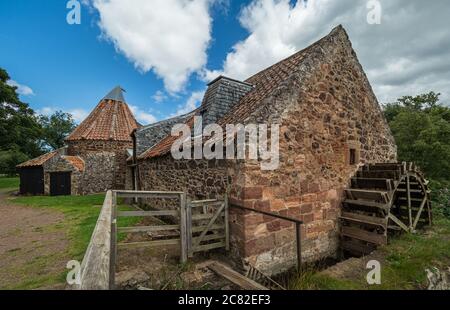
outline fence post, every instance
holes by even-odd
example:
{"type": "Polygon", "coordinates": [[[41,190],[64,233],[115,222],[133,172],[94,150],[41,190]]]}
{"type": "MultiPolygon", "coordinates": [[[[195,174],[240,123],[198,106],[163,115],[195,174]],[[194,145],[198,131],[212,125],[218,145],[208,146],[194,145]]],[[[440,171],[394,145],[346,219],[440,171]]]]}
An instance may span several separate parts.
{"type": "Polygon", "coordinates": [[[191,258],[194,256],[193,246],[192,239],[192,208],[190,202],[190,200],[187,200],[186,213],[187,213],[186,220],[186,225],[187,243],[187,247],[188,257],[191,258]]]}
{"type": "Polygon", "coordinates": [[[225,214],[225,219],[224,217],[225,225],[225,239],[226,251],[229,251],[230,249],[230,241],[229,222],[229,214],[228,197],[228,193],[226,193],[224,202],[225,206],[225,210],[224,208],[225,214]]]}
{"type": "Polygon", "coordinates": [[[301,255],[301,223],[297,222],[295,223],[296,227],[296,240],[297,258],[297,266],[298,272],[301,272],[302,259],[301,255]]]}
{"type": "Polygon", "coordinates": [[[113,190],[112,195],[112,199],[111,222],[111,233],[110,260],[110,279],[109,288],[114,290],[115,286],[115,274],[116,268],[117,246],[117,192],[113,190]]]}
{"type": "Polygon", "coordinates": [[[180,193],[180,232],[181,254],[181,263],[183,263],[187,262],[188,256],[187,232],[187,225],[186,227],[187,222],[186,201],[186,193],[182,193],[181,195],[180,193]]]}

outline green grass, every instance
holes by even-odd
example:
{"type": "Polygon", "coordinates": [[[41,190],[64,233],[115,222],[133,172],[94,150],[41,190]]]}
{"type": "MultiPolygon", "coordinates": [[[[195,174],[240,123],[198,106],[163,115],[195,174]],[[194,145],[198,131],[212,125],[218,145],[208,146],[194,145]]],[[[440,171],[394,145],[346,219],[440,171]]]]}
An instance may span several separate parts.
{"type": "Polygon", "coordinates": [[[14,189],[19,188],[19,184],[20,182],[18,177],[0,177],[0,189],[14,189]]]}
{"type": "Polygon", "coordinates": [[[366,281],[366,277],[368,270],[351,279],[336,278],[316,272],[313,270],[306,270],[301,276],[295,275],[289,280],[289,288],[295,289],[347,290],[345,289],[360,290],[370,289],[385,290],[402,290],[425,289],[427,284],[425,268],[436,267],[444,271],[450,264],[450,220],[446,218],[441,217],[436,219],[433,227],[425,234],[421,232],[417,234],[405,234],[395,239],[387,246],[380,248],[379,252],[384,259],[381,263],[382,267],[381,275],[382,285],[369,286],[366,281]]]}
{"type": "MultiPolygon", "coordinates": [[[[14,204],[57,211],[62,213],[64,217],[63,221],[53,226],[45,229],[54,229],[58,231],[64,232],[68,241],[68,247],[65,253],[56,253],[51,257],[47,257],[43,260],[37,260],[35,265],[42,264],[51,264],[61,259],[61,257],[66,257],[70,260],[77,260],[81,262],[90,240],[91,236],[96,224],[105,197],[104,193],[95,195],[83,196],[66,196],[52,197],[46,196],[24,197],[15,198],[10,200],[14,204]]],[[[65,276],[68,270],[63,270],[60,274],[52,275],[36,275],[36,277],[28,277],[27,283],[23,283],[13,289],[31,289],[61,283],[65,283],[65,276]]],[[[118,226],[132,226],[141,220],[140,218],[120,218],[118,226]]],[[[121,205],[118,209],[123,211],[132,209],[130,207],[121,205]]],[[[39,266],[27,266],[25,273],[30,267],[34,268],[39,266]]],[[[118,239],[123,239],[125,235],[120,235],[118,239]]]]}

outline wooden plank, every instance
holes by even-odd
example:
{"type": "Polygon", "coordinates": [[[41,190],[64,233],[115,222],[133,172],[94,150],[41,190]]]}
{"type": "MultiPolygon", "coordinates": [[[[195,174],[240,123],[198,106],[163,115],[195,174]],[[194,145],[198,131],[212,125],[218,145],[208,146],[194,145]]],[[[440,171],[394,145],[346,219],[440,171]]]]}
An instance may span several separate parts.
{"type": "Polygon", "coordinates": [[[366,231],[355,227],[351,227],[346,226],[342,227],[342,235],[360,240],[372,243],[379,245],[387,244],[387,237],[384,235],[366,231]]]}
{"type": "Polygon", "coordinates": [[[386,170],[369,171],[371,170],[367,171],[359,171],[357,174],[358,177],[367,178],[380,178],[391,179],[395,180],[399,179],[400,175],[398,171],[386,170]]]}
{"type": "Polygon", "coordinates": [[[110,279],[111,275],[111,239],[113,196],[112,191],[107,191],[105,198],[104,203],[95,227],[89,244],[83,259],[81,266],[81,285],[76,285],[75,288],[83,290],[106,290],[111,288],[111,283],[110,279]]]}
{"type": "Polygon", "coordinates": [[[365,199],[369,200],[373,200],[387,202],[386,199],[388,192],[386,191],[359,189],[345,189],[348,198],[365,199]]]}
{"type": "MultiPolygon", "coordinates": [[[[203,237],[202,241],[208,241],[212,240],[225,239],[225,234],[221,233],[217,233],[213,234],[207,235],[203,237]]],[[[195,237],[191,239],[194,241],[198,241],[199,239],[199,237],[195,237]]]]}
{"type": "Polygon", "coordinates": [[[412,229],[414,229],[416,228],[422,213],[426,203],[428,199],[426,198],[428,197],[424,197],[424,198],[420,206],[419,210],[416,215],[416,217],[413,224],[412,229]]]}
{"type": "Polygon", "coordinates": [[[166,216],[178,216],[179,211],[173,210],[166,210],[162,211],[124,211],[118,212],[118,216],[121,217],[145,217],[166,216]]]}
{"type": "Polygon", "coordinates": [[[183,194],[180,194],[180,223],[181,255],[180,259],[181,263],[183,263],[187,262],[188,256],[187,230],[187,198],[185,193],[181,193],[183,194]]]}
{"type": "Polygon", "coordinates": [[[409,228],[399,219],[394,215],[391,213],[388,215],[389,219],[390,219],[401,228],[407,232],[409,232],[409,228]]]}
{"type": "Polygon", "coordinates": [[[225,196],[225,202],[224,200],[225,207],[225,211],[224,209],[225,215],[225,235],[226,251],[230,251],[230,239],[229,220],[229,211],[228,196],[228,192],[225,196]]]}
{"type": "Polygon", "coordinates": [[[180,239],[169,239],[165,240],[159,240],[143,242],[136,242],[122,243],[118,243],[119,248],[126,248],[147,247],[157,247],[164,246],[179,245],[180,243],[180,239]]]}
{"type": "Polygon", "coordinates": [[[346,212],[342,212],[341,219],[362,223],[368,223],[368,224],[380,226],[386,228],[388,222],[387,218],[382,218],[378,217],[370,216],[354,213],[346,212]]]}
{"type": "Polygon", "coordinates": [[[110,265],[110,289],[114,289],[115,285],[116,262],[117,260],[117,215],[118,211],[117,200],[117,193],[113,191],[112,196],[112,203],[111,226],[111,242],[110,265]]]}
{"type": "MultiPolygon", "coordinates": [[[[195,233],[202,232],[208,227],[206,226],[193,226],[192,228],[192,232],[195,233]]],[[[225,229],[224,225],[216,224],[211,226],[208,231],[220,230],[224,230],[225,229]]]]}
{"type": "Polygon", "coordinates": [[[188,257],[191,258],[192,258],[194,253],[192,249],[193,245],[192,230],[192,206],[190,202],[188,202],[187,205],[187,211],[186,209],[187,215],[187,224],[186,228],[187,236],[187,243],[188,257]]]}
{"type": "Polygon", "coordinates": [[[195,243],[193,244],[199,245],[203,237],[206,235],[210,228],[215,222],[222,213],[225,207],[225,206],[223,203],[222,205],[216,212],[209,222],[205,229],[201,234],[197,243],[195,243]]]}
{"type": "Polygon", "coordinates": [[[344,202],[345,203],[353,205],[363,206],[377,208],[384,210],[387,210],[388,208],[388,204],[377,203],[372,201],[356,200],[345,199],[344,202]]]}
{"type": "Polygon", "coordinates": [[[204,220],[209,220],[213,218],[214,214],[195,214],[197,215],[192,215],[192,219],[193,221],[204,220]]]}
{"type": "Polygon", "coordinates": [[[389,190],[389,183],[393,181],[391,179],[377,178],[353,178],[351,179],[352,187],[360,189],[380,189],[389,190]]]}
{"type": "MultiPolygon", "coordinates": [[[[200,252],[207,251],[219,248],[224,248],[225,246],[225,241],[221,241],[221,242],[207,244],[205,245],[194,245],[193,248],[193,252],[200,252]]],[[[203,239],[202,240],[203,242],[203,239]]]]}
{"type": "Polygon", "coordinates": [[[201,205],[205,204],[209,204],[217,202],[220,202],[216,199],[210,199],[208,200],[201,200],[191,201],[190,204],[192,205],[196,205],[200,204],[201,205]]]}
{"type": "Polygon", "coordinates": [[[162,225],[160,226],[145,226],[125,227],[119,227],[118,230],[119,232],[128,233],[148,232],[167,231],[173,230],[177,230],[181,227],[178,225],[162,225]]]}
{"type": "Polygon", "coordinates": [[[371,245],[363,244],[362,242],[353,240],[346,240],[342,242],[342,246],[343,250],[345,250],[355,254],[362,255],[360,254],[366,255],[371,254],[376,248],[375,246],[371,245]]]}
{"type": "Polygon", "coordinates": [[[143,192],[135,192],[133,193],[121,193],[119,196],[119,197],[124,198],[132,198],[151,199],[177,199],[179,198],[179,194],[160,194],[154,193],[156,194],[151,194],[143,192]]]}
{"type": "Polygon", "coordinates": [[[240,274],[229,267],[221,263],[217,262],[214,262],[207,266],[213,271],[224,278],[240,287],[245,290],[268,290],[267,288],[252,280],[240,274]]]}

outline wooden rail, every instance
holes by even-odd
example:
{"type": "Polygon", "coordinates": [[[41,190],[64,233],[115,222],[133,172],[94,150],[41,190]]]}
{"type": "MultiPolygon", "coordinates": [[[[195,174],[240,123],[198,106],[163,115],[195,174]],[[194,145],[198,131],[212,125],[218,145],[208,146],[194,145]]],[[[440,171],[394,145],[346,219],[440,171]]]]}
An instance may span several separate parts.
{"type": "Polygon", "coordinates": [[[184,192],[131,191],[130,191],[108,191],[89,244],[81,265],[80,278],[82,283],[75,286],[75,289],[88,290],[100,290],[115,289],[115,275],[117,248],[151,247],[173,245],[180,245],[181,253],[181,262],[183,263],[196,252],[205,251],[223,247],[229,250],[228,207],[227,200],[223,201],[212,200],[188,202],[184,192]],[[118,211],[117,198],[179,199],[179,208],[175,210],[145,211],[118,211]],[[172,216],[179,219],[179,225],[157,225],[149,226],[117,227],[117,217],[153,217],[156,216],[172,216]],[[130,233],[164,231],[180,231],[171,239],[140,242],[117,243],[117,236],[118,232],[130,233]],[[213,214],[206,212],[210,207],[217,208],[213,214]],[[192,209],[204,208],[192,214],[192,209]]]}
{"type": "Polygon", "coordinates": [[[113,211],[113,195],[112,191],[108,191],[105,198],[104,203],[89,244],[81,265],[80,278],[82,283],[75,287],[76,289],[87,290],[105,290],[113,288],[114,280],[114,272],[110,272],[114,263],[111,254],[115,252],[115,241],[112,237],[112,232],[115,226],[115,221],[113,211]]]}

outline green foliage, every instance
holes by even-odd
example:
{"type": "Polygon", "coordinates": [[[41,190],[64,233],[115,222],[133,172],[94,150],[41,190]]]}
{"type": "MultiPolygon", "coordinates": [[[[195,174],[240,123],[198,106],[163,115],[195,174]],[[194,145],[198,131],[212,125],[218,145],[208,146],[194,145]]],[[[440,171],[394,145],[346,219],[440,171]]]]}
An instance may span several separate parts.
{"type": "Polygon", "coordinates": [[[7,84],[10,78],[7,72],[0,68],[0,174],[6,174],[11,175],[16,173],[16,165],[49,151],[62,147],[64,144],[64,138],[75,129],[75,122],[70,114],[59,111],[50,116],[37,116],[35,112],[30,108],[28,104],[21,102],[17,93],[17,88],[7,84]]]}
{"type": "Polygon", "coordinates": [[[29,157],[20,151],[15,148],[16,149],[2,151],[1,149],[0,152],[0,173],[12,176],[16,175],[16,166],[21,163],[29,159],[29,157]]]}
{"type": "Polygon", "coordinates": [[[44,147],[48,147],[54,150],[60,148],[64,146],[64,139],[74,130],[76,126],[71,114],[65,113],[61,111],[56,111],[53,115],[49,116],[40,116],[39,121],[43,131],[43,135],[44,147]]]}
{"type": "Polygon", "coordinates": [[[425,173],[428,177],[442,183],[448,183],[450,179],[450,108],[439,104],[439,94],[431,92],[429,93],[416,96],[406,96],[398,99],[398,102],[386,104],[384,107],[384,113],[390,125],[393,134],[397,143],[399,161],[415,162],[425,173]]]}
{"type": "Polygon", "coordinates": [[[41,154],[42,152],[39,146],[39,139],[41,135],[41,129],[33,110],[26,104],[20,101],[16,92],[17,88],[7,84],[10,78],[7,72],[0,68],[0,150],[5,151],[13,150],[25,154],[30,157],[35,157],[41,154]]]}

